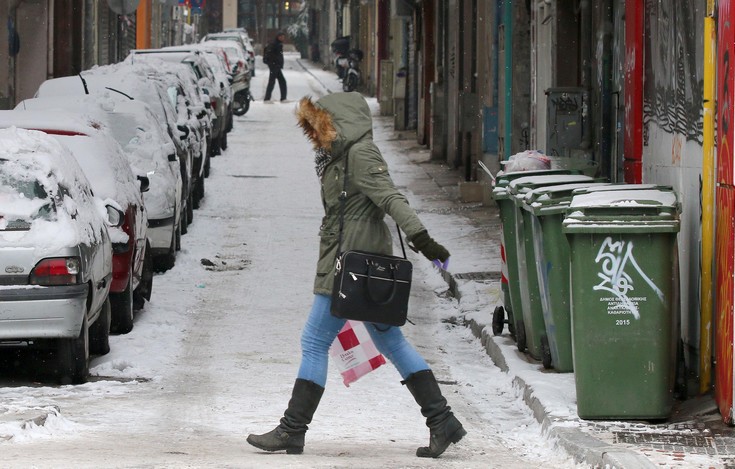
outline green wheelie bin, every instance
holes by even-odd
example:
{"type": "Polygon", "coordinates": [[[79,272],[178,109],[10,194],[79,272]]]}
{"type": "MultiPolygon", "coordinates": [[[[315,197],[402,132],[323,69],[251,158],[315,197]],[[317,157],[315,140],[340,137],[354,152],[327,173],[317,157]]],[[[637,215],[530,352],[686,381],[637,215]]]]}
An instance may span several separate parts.
{"type": "MultiPolygon", "coordinates": [[[[540,187],[574,183],[591,182],[596,181],[592,177],[579,174],[547,175],[528,176],[511,181],[509,191],[515,206],[515,214],[516,258],[519,272],[518,281],[521,306],[520,311],[523,320],[524,330],[516,330],[516,336],[522,338],[526,345],[526,350],[532,358],[543,361],[544,349],[548,350],[546,334],[539,294],[538,277],[536,273],[533,236],[531,228],[530,212],[522,209],[526,195],[533,190],[540,187]]],[[[519,308],[514,308],[514,315],[519,314],[519,308]]],[[[550,366],[550,362],[546,361],[546,365],[550,366]]]]}
{"type": "Polygon", "coordinates": [[[678,269],[677,236],[680,226],[680,204],[675,191],[665,186],[641,189],[628,185],[584,189],[574,195],[563,222],[563,231],[569,243],[571,256],[570,270],[572,317],[572,342],[578,414],[583,419],[667,419],[671,413],[675,380],[678,322],[677,313],[678,269]]]}
{"type": "Polygon", "coordinates": [[[496,176],[492,192],[492,196],[498,206],[501,220],[505,261],[507,272],[507,283],[504,288],[504,310],[496,308],[493,319],[493,331],[495,335],[501,335],[506,313],[515,339],[519,350],[524,353],[526,348],[523,319],[521,312],[521,304],[515,229],[515,205],[509,194],[509,184],[516,179],[537,175],[559,175],[580,174],[580,170],[568,169],[549,170],[519,171],[506,173],[502,172],[496,176]],[[515,310],[519,314],[514,314],[515,310]]]}
{"type": "Polygon", "coordinates": [[[609,184],[602,182],[593,182],[546,186],[535,189],[527,195],[523,208],[530,212],[536,271],[539,284],[539,293],[545,328],[548,348],[542,344],[542,361],[546,368],[552,367],[559,372],[573,372],[573,360],[572,356],[569,272],[570,256],[568,243],[562,231],[562,224],[566,210],[571,200],[573,192],[578,189],[609,184]]]}

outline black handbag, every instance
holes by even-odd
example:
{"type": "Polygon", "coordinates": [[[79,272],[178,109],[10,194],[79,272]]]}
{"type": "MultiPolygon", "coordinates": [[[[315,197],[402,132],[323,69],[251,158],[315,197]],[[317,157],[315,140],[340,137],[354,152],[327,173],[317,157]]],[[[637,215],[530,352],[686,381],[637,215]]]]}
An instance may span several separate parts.
{"type": "Polygon", "coordinates": [[[398,233],[403,253],[403,257],[352,250],[342,253],[341,248],[344,220],[344,208],[347,195],[346,191],[347,181],[347,163],[346,161],[343,192],[339,195],[341,200],[338,250],[335,267],[336,269],[331,302],[331,314],[336,317],[346,319],[397,326],[406,324],[412,276],[412,263],[406,259],[406,254],[400,229],[397,224],[398,233]]]}

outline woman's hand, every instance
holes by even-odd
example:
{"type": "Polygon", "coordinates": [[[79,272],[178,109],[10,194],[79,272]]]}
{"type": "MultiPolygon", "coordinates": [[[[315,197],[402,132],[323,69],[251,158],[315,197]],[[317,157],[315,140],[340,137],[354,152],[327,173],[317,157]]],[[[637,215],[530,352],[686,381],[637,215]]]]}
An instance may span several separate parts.
{"type": "Polygon", "coordinates": [[[450,254],[446,248],[430,237],[427,231],[421,231],[409,239],[410,244],[409,245],[413,250],[422,254],[431,261],[438,260],[444,263],[449,258],[450,254]]]}

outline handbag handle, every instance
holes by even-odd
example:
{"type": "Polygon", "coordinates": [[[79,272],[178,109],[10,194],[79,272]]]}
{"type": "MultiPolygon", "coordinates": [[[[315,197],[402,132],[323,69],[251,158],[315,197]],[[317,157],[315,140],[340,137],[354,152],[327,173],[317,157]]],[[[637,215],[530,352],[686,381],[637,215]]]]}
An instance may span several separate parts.
{"type": "Polygon", "coordinates": [[[397,280],[395,276],[395,267],[391,264],[391,269],[392,279],[391,277],[392,288],[390,293],[385,301],[379,301],[374,298],[370,287],[371,279],[373,278],[371,275],[371,265],[372,263],[366,260],[368,266],[367,273],[367,278],[366,287],[368,298],[374,303],[378,305],[384,305],[388,304],[393,301],[396,293],[397,280]]]}
{"type": "MultiPolygon", "coordinates": [[[[344,213],[347,197],[348,168],[349,156],[349,151],[345,156],[345,164],[343,185],[343,189],[339,196],[340,204],[339,222],[338,245],[338,249],[336,255],[336,261],[341,256],[342,252],[341,247],[343,235],[344,223],[344,213]]],[[[396,226],[404,259],[407,259],[405,248],[400,227],[396,221],[396,226]]]]}

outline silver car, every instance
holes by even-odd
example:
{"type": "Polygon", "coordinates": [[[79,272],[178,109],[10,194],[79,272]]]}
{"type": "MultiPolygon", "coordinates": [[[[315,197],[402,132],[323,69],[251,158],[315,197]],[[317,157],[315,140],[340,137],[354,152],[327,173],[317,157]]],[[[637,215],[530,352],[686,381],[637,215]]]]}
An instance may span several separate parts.
{"type": "Polygon", "coordinates": [[[90,354],[106,354],[109,350],[109,334],[111,310],[108,296],[112,277],[112,249],[107,224],[121,225],[124,215],[112,204],[106,204],[93,196],[88,180],[70,152],[53,138],[41,132],[11,128],[0,130],[0,344],[55,348],[57,360],[52,364],[52,370],[62,383],[83,383],[88,378],[90,354]]]}

